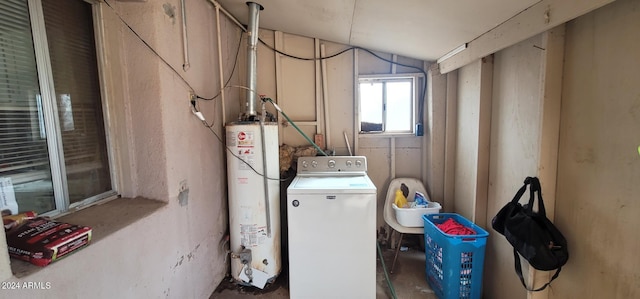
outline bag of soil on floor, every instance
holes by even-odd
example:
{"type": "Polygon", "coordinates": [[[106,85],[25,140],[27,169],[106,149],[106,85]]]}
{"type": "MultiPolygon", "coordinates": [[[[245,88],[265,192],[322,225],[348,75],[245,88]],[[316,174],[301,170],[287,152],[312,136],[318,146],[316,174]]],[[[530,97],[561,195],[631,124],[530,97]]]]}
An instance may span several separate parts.
{"type": "Polygon", "coordinates": [[[43,267],[65,256],[86,246],[90,243],[92,230],[90,227],[75,225],[67,223],[55,221],[44,217],[39,217],[27,220],[21,225],[6,232],[8,250],[11,257],[27,261],[35,265],[43,267]]]}

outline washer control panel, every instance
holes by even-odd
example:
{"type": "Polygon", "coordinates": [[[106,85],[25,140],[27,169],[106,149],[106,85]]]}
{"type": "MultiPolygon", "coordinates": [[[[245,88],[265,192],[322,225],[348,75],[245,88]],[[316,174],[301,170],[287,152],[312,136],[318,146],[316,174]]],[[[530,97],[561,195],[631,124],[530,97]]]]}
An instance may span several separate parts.
{"type": "Polygon", "coordinates": [[[315,156],[313,157],[299,157],[297,164],[297,174],[320,173],[330,173],[334,174],[339,173],[362,173],[367,171],[366,156],[315,156]]]}

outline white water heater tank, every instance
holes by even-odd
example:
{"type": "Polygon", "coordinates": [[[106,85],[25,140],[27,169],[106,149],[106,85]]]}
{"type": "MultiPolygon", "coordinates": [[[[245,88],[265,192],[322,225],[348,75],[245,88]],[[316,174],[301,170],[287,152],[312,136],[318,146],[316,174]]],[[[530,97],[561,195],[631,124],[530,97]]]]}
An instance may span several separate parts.
{"type": "Polygon", "coordinates": [[[238,122],[227,124],[226,129],[226,144],[231,152],[227,154],[228,192],[230,236],[230,249],[232,253],[231,266],[231,273],[235,280],[242,283],[263,287],[265,282],[272,282],[279,274],[281,270],[281,240],[278,130],[277,123],[264,123],[264,137],[261,126],[258,122],[238,122]],[[267,159],[263,161],[263,152],[267,159]],[[267,176],[266,182],[263,175],[267,176]]]}

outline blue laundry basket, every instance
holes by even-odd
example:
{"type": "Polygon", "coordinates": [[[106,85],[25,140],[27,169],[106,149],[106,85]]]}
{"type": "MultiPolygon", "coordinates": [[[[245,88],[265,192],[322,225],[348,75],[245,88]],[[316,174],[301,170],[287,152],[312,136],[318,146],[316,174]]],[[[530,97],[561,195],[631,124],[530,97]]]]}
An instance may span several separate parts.
{"type": "Polygon", "coordinates": [[[437,296],[441,299],[481,299],[483,269],[486,241],[488,234],[485,230],[459,215],[453,213],[423,214],[426,261],[426,275],[428,283],[437,296]],[[442,232],[436,225],[444,222],[450,218],[463,225],[476,231],[476,235],[452,235],[442,232]]]}

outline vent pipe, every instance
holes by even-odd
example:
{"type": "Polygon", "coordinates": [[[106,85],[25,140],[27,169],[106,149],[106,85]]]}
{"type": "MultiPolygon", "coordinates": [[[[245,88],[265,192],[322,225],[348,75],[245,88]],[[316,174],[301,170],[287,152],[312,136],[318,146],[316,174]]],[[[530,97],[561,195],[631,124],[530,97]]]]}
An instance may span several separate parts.
{"type": "Polygon", "coordinates": [[[257,102],[257,55],[258,33],[259,11],[264,9],[260,4],[253,2],[247,2],[249,9],[249,15],[247,32],[248,34],[247,61],[247,86],[249,89],[247,93],[246,109],[245,116],[249,118],[254,118],[257,114],[256,110],[257,102]]]}

